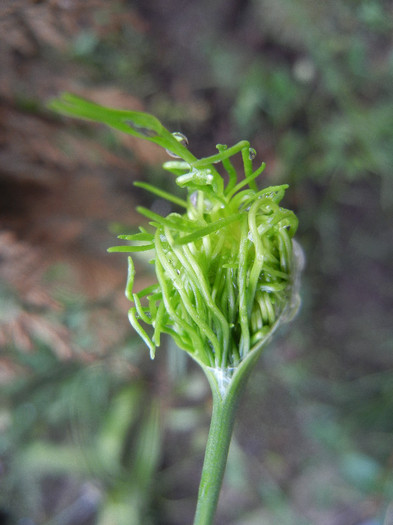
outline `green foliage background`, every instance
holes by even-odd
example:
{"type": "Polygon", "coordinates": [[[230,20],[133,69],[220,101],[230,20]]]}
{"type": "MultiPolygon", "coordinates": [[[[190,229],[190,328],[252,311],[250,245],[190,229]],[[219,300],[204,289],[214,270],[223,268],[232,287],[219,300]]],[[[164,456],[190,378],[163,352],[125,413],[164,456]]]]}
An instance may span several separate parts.
{"type": "MultiPolygon", "coordinates": [[[[89,170],[102,184],[109,208],[104,217],[93,211],[93,190],[87,185],[82,192],[84,207],[77,220],[87,228],[80,235],[72,263],[57,244],[29,235],[31,223],[21,203],[31,184],[48,179],[57,184],[58,157],[30,162],[28,177],[17,171],[23,151],[10,147],[13,157],[2,154],[0,227],[45,256],[57,249],[57,256],[39,279],[62,307],[39,312],[46,323],[69,330],[72,358],[59,357],[57,340],[35,332],[29,353],[13,340],[2,339],[1,356],[5,378],[0,385],[0,505],[4,521],[25,525],[183,524],[191,521],[210,407],[207,387],[198,370],[167,342],[153,363],[126,323],[126,304],[119,301],[126,262],[114,255],[104,264],[117,270],[113,291],[93,298],[74,276],[77,257],[102,259],[115,234],[136,224],[132,211],[138,203],[161,211],[163,204],[131,186],[135,179],[175,188],[159,166],[166,159],[154,150],[142,151],[105,129],[59,119],[45,109],[46,100],[65,89],[125,109],[143,109],[157,116],[168,128],[185,133],[195,156],[212,155],[216,143],[231,144],[246,138],[266,163],[266,185],[289,183],[284,206],[296,210],[300,225],[297,237],[306,251],[302,311],[292,326],[265,353],[242,402],[216,524],[346,525],[367,522],[382,525],[392,511],[393,313],[392,257],[393,219],[393,13],[390,1],[362,0],[319,2],[288,0],[173,2],[86,2],[84,9],[71,2],[26,2],[2,11],[4,53],[1,65],[9,81],[0,85],[2,108],[27,121],[15,144],[37,137],[43,152],[48,141],[74,161],[60,175],[73,184],[89,170]],[[96,328],[110,318],[120,336],[97,353],[102,335],[96,328]],[[43,121],[54,127],[48,136],[41,133],[43,121]],[[136,108],[124,108],[124,100],[136,103],[136,108]],[[18,187],[18,200],[10,190],[18,187]],[[70,146],[67,135],[77,138],[70,146]]],[[[3,270],[0,303],[2,332],[14,312],[27,312],[26,297],[3,270]]],[[[95,272],[96,282],[105,281],[107,273],[95,272]]]]}

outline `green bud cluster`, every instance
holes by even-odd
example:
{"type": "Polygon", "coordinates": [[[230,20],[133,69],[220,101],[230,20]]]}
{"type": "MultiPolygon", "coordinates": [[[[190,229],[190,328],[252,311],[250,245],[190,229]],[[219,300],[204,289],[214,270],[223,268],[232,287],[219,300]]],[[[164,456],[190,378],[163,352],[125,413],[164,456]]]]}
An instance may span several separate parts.
{"type": "Polygon", "coordinates": [[[160,342],[162,333],[169,334],[180,348],[186,351],[205,368],[224,371],[237,368],[252,351],[262,346],[280,323],[296,305],[300,252],[293,240],[298,222],[295,213],[279,206],[288,185],[274,186],[259,190],[256,181],[265,168],[264,162],[254,170],[253,163],[256,153],[247,141],[242,141],[234,146],[217,145],[218,154],[198,160],[189,151],[187,138],[178,132],[172,134],[154,117],[144,113],[106,108],[65,93],[62,98],[54,101],[50,107],[62,113],[104,123],[116,129],[159,144],[175,159],[165,163],[164,168],[174,174],[178,185],[188,191],[185,200],[147,183],[135,184],[160,197],[168,200],[182,209],[184,213],[172,213],[163,217],[145,208],[138,208],[139,212],[150,220],[150,229],[141,227],[139,233],[119,236],[128,244],[112,248],[108,251],[129,252],[150,251],[158,282],[136,293],[133,289],[135,273],[133,259],[129,257],[126,295],[133,304],[129,311],[129,319],[133,327],[149,347],[152,359],[160,342]],[[240,180],[231,158],[240,153],[245,176],[240,180]]]}
{"type": "MultiPolygon", "coordinates": [[[[130,257],[126,295],[134,304],[129,313],[130,322],[149,347],[153,358],[162,333],[170,334],[178,346],[186,351],[196,360],[205,366],[223,369],[237,366],[254,347],[264,342],[271,334],[289,302],[292,294],[293,250],[292,238],[297,228],[297,219],[293,212],[278,206],[288,185],[269,187],[259,191],[251,184],[264,168],[264,163],[255,171],[246,172],[244,181],[238,182],[227,152],[249,151],[249,144],[244,141],[230,151],[223,145],[218,146],[230,181],[226,185],[209,158],[191,164],[183,161],[170,161],[163,166],[176,173],[179,186],[188,188],[188,198],[180,203],[185,210],[183,214],[173,213],[164,218],[146,209],[139,208],[140,212],[151,220],[152,232],[142,228],[138,234],[120,237],[132,242],[131,246],[118,247],[121,251],[152,250],[158,283],[137,293],[133,293],[134,265],[130,257]],[[152,326],[150,334],[143,324],[152,326]]],[[[170,196],[145,184],[138,184],[166,198],[170,196]]]]}

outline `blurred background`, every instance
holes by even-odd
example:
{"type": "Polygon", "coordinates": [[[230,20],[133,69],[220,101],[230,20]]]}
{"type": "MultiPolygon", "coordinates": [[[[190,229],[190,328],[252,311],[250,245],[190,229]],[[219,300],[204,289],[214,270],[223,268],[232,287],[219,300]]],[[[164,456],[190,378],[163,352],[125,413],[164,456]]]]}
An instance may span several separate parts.
{"type": "MultiPolygon", "coordinates": [[[[35,0],[2,0],[0,12],[0,525],[184,525],[192,522],[211,407],[209,389],[201,371],[166,339],[154,362],[129,325],[125,297],[126,257],[106,254],[117,233],[132,231],[144,221],[134,212],[137,203],[167,214],[167,204],[132,186],[138,179],[177,189],[160,167],[167,155],[155,146],[92,124],[59,117],[45,108],[48,100],[67,90],[105,105],[154,113],[170,130],[185,133],[196,156],[213,155],[216,143],[231,144],[246,138],[257,151],[257,160],[267,162],[264,185],[290,183],[283,205],[295,210],[300,220],[298,238],[306,253],[300,316],[268,347],[250,381],[240,409],[216,521],[218,525],[391,525],[393,521],[393,281],[393,4],[387,0],[214,0],[195,2],[176,0],[35,0]]],[[[139,287],[155,280],[142,258],[138,262],[139,287]]]]}

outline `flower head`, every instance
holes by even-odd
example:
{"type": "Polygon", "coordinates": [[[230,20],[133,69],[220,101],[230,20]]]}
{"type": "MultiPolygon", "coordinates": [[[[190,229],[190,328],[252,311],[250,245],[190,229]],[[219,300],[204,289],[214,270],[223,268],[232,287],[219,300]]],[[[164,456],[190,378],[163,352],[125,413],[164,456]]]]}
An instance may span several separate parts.
{"type": "MultiPolygon", "coordinates": [[[[253,181],[264,169],[264,163],[254,171],[249,157],[249,144],[244,141],[229,149],[220,145],[218,155],[192,162],[182,161],[169,161],[163,166],[177,175],[176,181],[179,186],[188,189],[187,200],[176,202],[184,208],[184,213],[172,213],[164,218],[144,208],[137,209],[151,221],[152,232],[141,228],[138,234],[120,237],[134,243],[127,247],[121,247],[122,251],[147,249],[154,251],[154,263],[158,284],[137,293],[133,293],[134,267],[130,257],[127,296],[134,304],[129,313],[130,322],[149,347],[153,358],[162,333],[170,334],[178,345],[204,366],[222,369],[236,367],[252,349],[266,341],[287,309],[293,295],[294,275],[294,258],[292,238],[297,228],[297,219],[293,212],[279,206],[288,185],[276,186],[258,190],[253,181]],[[238,151],[243,153],[245,177],[240,183],[229,158],[238,151]],[[219,161],[229,176],[227,185],[216,168],[219,161]],[[142,325],[151,325],[150,332],[142,325]]],[[[171,196],[147,184],[139,183],[140,186],[171,200],[171,196]]]]}
{"type": "Polygon", "coordinates": [[[150,220],[150,229],[140,228],[137,234],[119,236],[129,244],[108,250],[126,252],[151,251],[158,283],[137,293],[133,291],[135,273],[133,261],[129,256],[128,276],[126,295],[133,304],[129,311],[129,318],[132,325],[148,346],[153,358],[163,333],[169,334],[181,349],[186,351],[205,368],[223,371],[237,368],[253,350],[260,349],[282,320],[287,318],[298,302],[297,287],[300,252],[293,240],[298,222],[295,213],[279,206],[288,185],[274,186],[259,190],[256,181],[265,168],[264,162],[254,170],[253,163],[256,153],[247,141],[242,141],[234,146],[217,145],[218,154],[198,160],[188,150],[188,140],[180,133],[169,133],[155,117],[144,113],[105,108],[66,93],[62,98],[52,103],[52,108],[63,113],[105,123],[119,130],[156,143],[163,147],[176,159],[165,163],[164,168],[176,176],[176,184],[188,191],[185,200],[144,182],[136,185],[172,202],[182,209],[183,213],[171,213],[165,218],[145,208],[138,208],[139,212],[150,220]],[[231,159],[236,154],[241,154],[245,176],[240,180],[231,159]]]}

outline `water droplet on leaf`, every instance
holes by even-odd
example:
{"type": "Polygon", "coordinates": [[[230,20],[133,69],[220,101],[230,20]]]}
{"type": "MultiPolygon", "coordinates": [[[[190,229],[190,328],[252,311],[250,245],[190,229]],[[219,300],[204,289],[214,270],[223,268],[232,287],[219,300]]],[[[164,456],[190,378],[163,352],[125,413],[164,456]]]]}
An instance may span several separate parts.
{"type": "Polygon", "coordinates": [[[192,205],[192,206],[196,208],[197,206],[198,194],[197,190],[190,195],[190,202],[192,205]]]}
{"type": "MultiPolygon", "coordinates": [[[[187,148],[188,148],[189,144],[188,138],[182,133],[180,132],[176,132],[172,133],[172,135],[181,145],[187,148]]],[[[166,151],[168,155],[174,158],[182,158],[169,150],[167,149],[166,151]]]]}
{"type": "Polygon", "coordinates": [[[180,132],[175,132],[171,134],[173,135],[173,137],[184,146],[188,148],[189,144],[188,138],[182,133],[180,132]]]}
{"type": "MultiPolygon", "coordinates": [[[[195,208],[197,208],[198,204],[198,191],[195,191],[189,196],[191,205],[195,208]]],[[[203,198],[203,208],[204,212],[210,212],[213,207],[213,206],[210,200],[206,198],[203,198]]]]}

